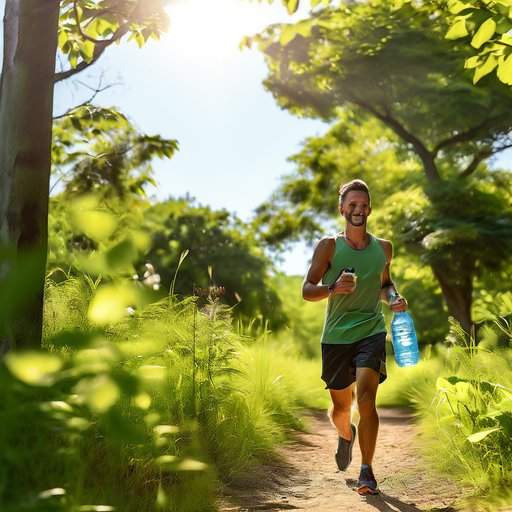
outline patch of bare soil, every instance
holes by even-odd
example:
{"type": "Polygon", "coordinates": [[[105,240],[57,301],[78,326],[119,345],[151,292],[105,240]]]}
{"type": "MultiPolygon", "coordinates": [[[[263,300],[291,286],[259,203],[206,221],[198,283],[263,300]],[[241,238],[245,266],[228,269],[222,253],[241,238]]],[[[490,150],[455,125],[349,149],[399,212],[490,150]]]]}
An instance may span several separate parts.
{"type": "Polygon", "coordinates": [[[379,411],[380,428],[373,468],[379,484],[380,494],[376,496],[360,497],[355,490],[361,460],[358,444],[354,445],[353,463],[345,473],[337,469],[334,458],[337,442],[337,436],[325,413],[310,413],[310,433],[299,434],[296,440],[280,449],[276,460],[259,467],[225,491],[225,496],[219,501],[220,512],[235,512],[301,510],[320,512],[418,512],[423,511],[454,512],[456,508],[454,504],[460,497],[460,490],[445,478],[429,473],[418,454],[417,443],[418,432],[410,413],[401,409],[383,409],[379,411]]]}

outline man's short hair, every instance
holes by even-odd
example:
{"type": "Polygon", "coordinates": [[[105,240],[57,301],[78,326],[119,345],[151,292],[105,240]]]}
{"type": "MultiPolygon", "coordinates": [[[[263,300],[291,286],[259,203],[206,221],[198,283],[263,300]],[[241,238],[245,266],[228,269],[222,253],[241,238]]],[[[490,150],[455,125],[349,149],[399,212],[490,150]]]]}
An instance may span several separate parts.
{"type": "Polygon", "coordinates": [[[368,186],[363,180],[355,179],[351,181],[341,185],[339,191],[339,199],[340,205],[344,201],[347,194],[351,191],[361,191],[365,192],[368,196],[369,203],[371,206],[371,198],[368,186]]]}

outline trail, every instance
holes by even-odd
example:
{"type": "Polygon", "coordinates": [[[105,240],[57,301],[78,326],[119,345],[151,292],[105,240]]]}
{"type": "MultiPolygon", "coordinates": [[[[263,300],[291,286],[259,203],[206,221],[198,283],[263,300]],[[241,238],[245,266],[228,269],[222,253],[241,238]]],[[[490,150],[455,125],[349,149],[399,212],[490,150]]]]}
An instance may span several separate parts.
{"type": "Polygon", "coordinates": [[[456,510],[453,504],[461,493],[447,479],[429,474],[419,456],[417,446],[419,433],[409,412],[400,409],[381,409],[379,435],[374,464],[374,470],[381,491],[379,496],[360,497],[354,490],[361,460],[358,446],[356,442],[352,464],[346,472],[339,472],[333,459],[337,441],[335,432],[324,413],[310,413],[310,433],[300,433],[294,442],[280,449],[276,460],[258,468],[228,490],[220,503],[220,511],[225,512],[303,510],[318,512],[411,512],[426,511],[451,512],[456,510]]]}

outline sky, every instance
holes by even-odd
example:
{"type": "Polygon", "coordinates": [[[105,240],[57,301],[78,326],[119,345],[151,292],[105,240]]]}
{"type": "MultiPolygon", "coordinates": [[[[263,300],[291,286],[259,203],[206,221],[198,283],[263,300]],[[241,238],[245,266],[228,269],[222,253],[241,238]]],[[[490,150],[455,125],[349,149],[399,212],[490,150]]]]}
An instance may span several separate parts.
{"type": "MultiPolygon", "coordinates": [[[[280,176],[293,171],[293,166],[286,161],[288,157],[300,150],[302,141],[307,137],[321,134],[328,128],[320,121],[299,119],[278,108],[270,93],[263,90],[262,81],[266,75],[266,66],[258,50],[239,50],[239,43],[243,36],[256,33],[271,23],[291,20],[306,14],[301,12],[292,19],[278,1],[274,5],[247,0],[174,0],[167,9],[172,23],[169,32],[158,42],[151,42],[140,50],[133,42],[126,42],[107,51],[98,63],[72,80],[57,85],[55,93],[55,110],[57,115],[88,97],[91,93],[83,84],[96,87],[101,79],[103,84],[118,84],[97,96],[95,103],[106,106],[118,106],[143,132],[178,139],[180,150],[172,159],[153,163],[159,187],[151,192],[159,199],[190,193],[202,204],[227,209],[247,221],[256,207],[268,198],[279,184],[280,176]]],[[[304,274],[311,255],[311,249],[299,244],[285,255],[279,269],[290,274],[304,274]]]]}
{"type": "MultiPolygon", "coordinates": [[[[247,221],[256,207],[268,198],[278,185],[281,176],[294,170],[287,158],[301,149],[301,143],[308,137],[323,134],[328,127],[320,121],[297,118],[278,108],[270,93],[261,86],[267,72],[262,55],[256,50],[239,50],[239,42],[243,36],[256,33],[271,23],[291,21],[307,14],[304,10],[293,17],[289,16],[278,0],[272,5],[254,0],[171,0],[168,8],[171,24],[169,32],[158,42],[151,42],[141,49],[132,42],[109,48],[101,59],[91,68],[56,86],[55,95],[55,113],[59,114],[90,96],[90,90],[85,86],[96,88],[99,83],[115,85],[97,97],[95,103],[105,106],[117,106],[143,132],[179,140],[180,150],[171,160],[154,162],[158,187],[150,193],[158,199],[189,194],[200,203],[216,208],[225,208],[247,221]]],[[[304,274],[313,249],[298,244],[286,254],[277,268],[289,274],[304,274]]],[[[510,166],[510,156],[504,155],[496,163],[510,166]]],[[[0,11],[4,9],[4,0],[0,0],[0,11]]]]}

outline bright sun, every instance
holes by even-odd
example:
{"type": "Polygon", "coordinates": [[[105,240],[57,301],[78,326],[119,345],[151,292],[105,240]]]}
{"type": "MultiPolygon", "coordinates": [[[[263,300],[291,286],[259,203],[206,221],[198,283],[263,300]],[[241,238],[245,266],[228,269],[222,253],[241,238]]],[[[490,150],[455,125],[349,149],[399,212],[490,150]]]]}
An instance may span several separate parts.
{"type": "Polygon", "coordinates": [[[245,0],[177,0],[169,5],[167,9],[171,22],[169,33],[161,39],[189,57],[204,57],[222,60],[239,52],[239,44],[243,36],[253,34],[260,31],[270,23],[286,20],[286,15],[280,6],[270,6],[253,1],[245,0]]]}

